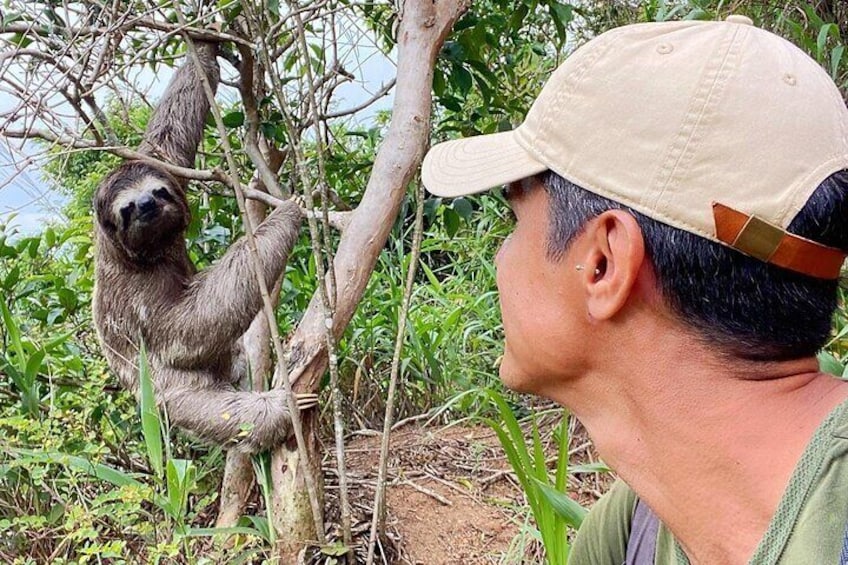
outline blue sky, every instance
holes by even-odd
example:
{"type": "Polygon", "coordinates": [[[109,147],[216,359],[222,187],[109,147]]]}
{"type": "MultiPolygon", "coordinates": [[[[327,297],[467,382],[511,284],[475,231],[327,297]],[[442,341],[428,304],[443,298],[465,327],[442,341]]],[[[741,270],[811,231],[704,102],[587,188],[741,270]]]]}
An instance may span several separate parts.
{"type": "MultiPolygon", "coordinates": [[[[57,218],[61,204],[61,200],[57,194],[49,189],[36,168],[30,167],[18,173],[12,163],[12,157],[7,151],[5,146],[0,145],[0,183],[9,183],[0,190],[0,223],[6,223],[11,215],[15,213],[15,217],[10,224],[20,227],[22,231],[29,232],[36,231],[48,222],[57,218]],[[14,180],[8,180],[14,176],[14,180]]],[[[0,105],[5,101],[0,100],[0,105]]]]}

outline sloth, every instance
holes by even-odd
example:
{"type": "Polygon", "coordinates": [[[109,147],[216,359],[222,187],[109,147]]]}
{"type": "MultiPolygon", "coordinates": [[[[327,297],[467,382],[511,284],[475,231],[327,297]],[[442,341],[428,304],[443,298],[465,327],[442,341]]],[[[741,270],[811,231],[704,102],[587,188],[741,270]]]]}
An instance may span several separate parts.
{"type": "MultiPolygon", "coordinates": [[[[284,390],[256,391],[237,390],[237,384],[246,371],[240,340],[263,304],[245,238],[236,241],[216,264],[198,272],[188,256],[184,234],[191,218],[186,196],[187,183],[147,160],[123,162],[100,183],[94,196],[95,230],[95,285],[93,301],[94,320],[105,357],[123,386],[137,394],[139,390],[138,358],[142,343],[146,349],[157,401],[165,410],[170,423],[216,444],[250,453],[272,448],[287,440],[292,426],[284,390]]],[[[200,70],[189,60],[175,73],[145,132],[139,151],[179,166],[192,167],[209,108],[198,70],[205,73],[214,91],[219,77],[215,44],[198,43],[200,70]]],[[[303,222],[298,204],[288,200],[271,212],[255,232],[255,244],[267,288],[280,277],[303,222]]],[[[315,395],[298,396],[299,409],[315,405],[315,395]]]]}

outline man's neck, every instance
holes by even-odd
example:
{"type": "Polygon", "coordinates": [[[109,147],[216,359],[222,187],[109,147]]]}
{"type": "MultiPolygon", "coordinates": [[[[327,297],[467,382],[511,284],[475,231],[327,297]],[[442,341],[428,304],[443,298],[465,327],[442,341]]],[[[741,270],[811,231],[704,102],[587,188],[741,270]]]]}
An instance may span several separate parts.
{"type": "Polygon", "coordinates": [[[703,346],[680,342],[672,345],[667,332],[649,366],[635,367],[621,359],[606,364],[556,391],[555,399],[568,406],[586,427],[601,456],[649,506],[678,539],[693,563],[746,564],[766,530],[797,463],[814,432],[825,417],[848,396],[848,385],[818,373],[815,359],[765,365],[737,364],[711,355],[703,346]]]}

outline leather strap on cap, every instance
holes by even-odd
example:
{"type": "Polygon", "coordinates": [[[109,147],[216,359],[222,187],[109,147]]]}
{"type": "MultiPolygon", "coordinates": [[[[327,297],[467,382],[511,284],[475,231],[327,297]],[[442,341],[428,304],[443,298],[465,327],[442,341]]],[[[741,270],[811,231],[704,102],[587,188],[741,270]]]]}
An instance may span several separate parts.
{"type": "Polygon", "coordinates": [[[823,245],[790,233],[755,216],[751,216],[719,203],[713,203],[713,209],[717,239],[730,246],[748,255],[777,266],[821,279],[838,279],[846,255],[841,250],[823,245]]]}

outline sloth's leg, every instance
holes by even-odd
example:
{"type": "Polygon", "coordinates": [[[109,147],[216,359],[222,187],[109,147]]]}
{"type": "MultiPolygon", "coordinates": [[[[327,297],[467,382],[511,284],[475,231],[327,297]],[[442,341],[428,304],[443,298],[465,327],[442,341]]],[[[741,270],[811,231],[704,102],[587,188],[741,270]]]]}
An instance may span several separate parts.
{"type": "MultiPolygon", "coordinates": [[[[164,391],[162,399],[170,422],[193,433],[202,439],[230,448],[252,453],[276,447],[288,439],[291,432],[291,418],[288,410],[285,391],[277,389],[269,391],[256,392],[227,389],[198,389],[183,388],[164,391]]],[[[298,407],[302,410],[317,405],[317,396],[313,394],[298,395],[298,407]]]]}

